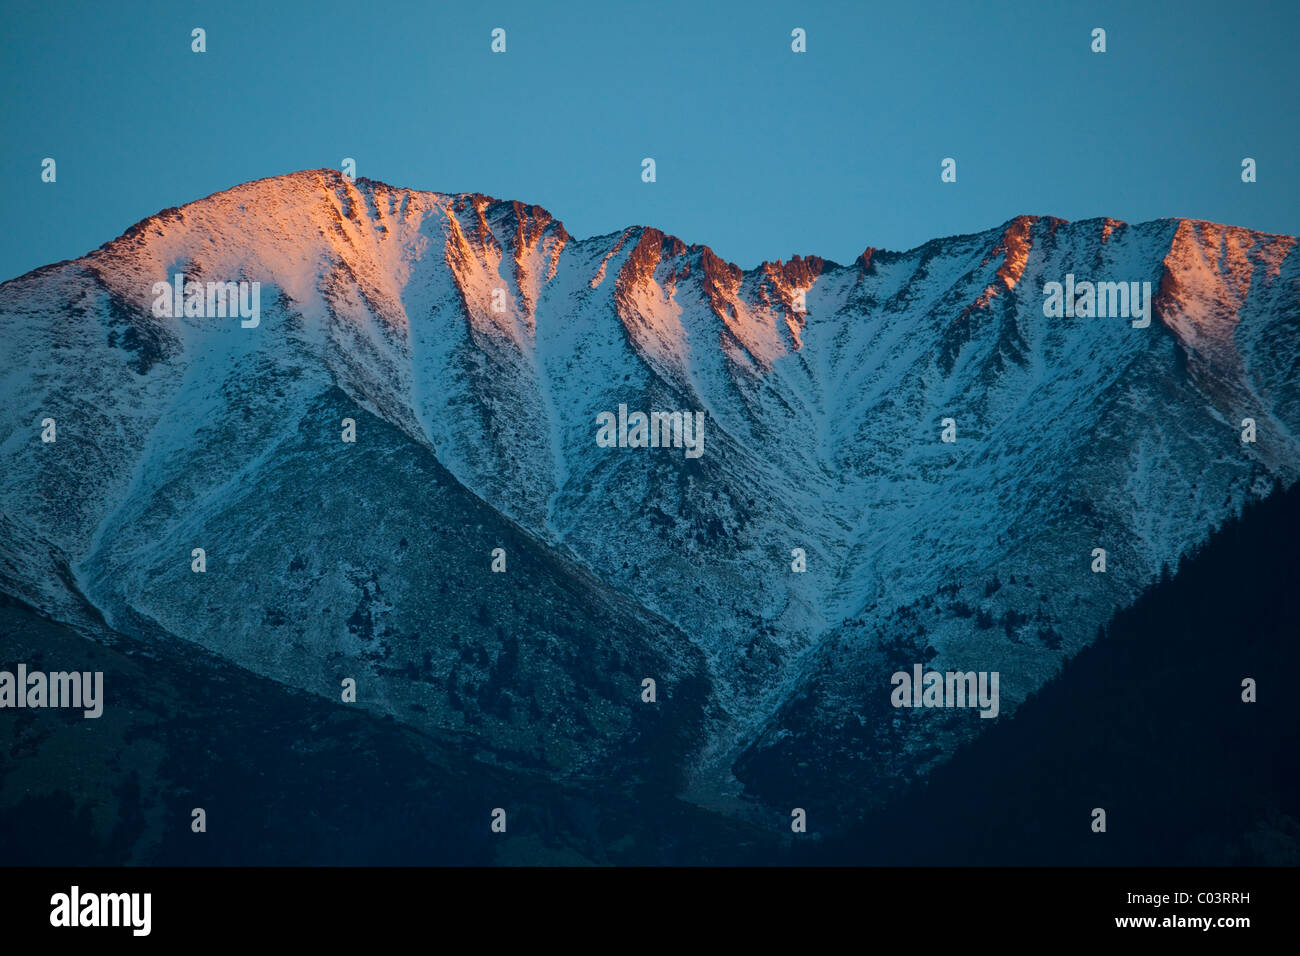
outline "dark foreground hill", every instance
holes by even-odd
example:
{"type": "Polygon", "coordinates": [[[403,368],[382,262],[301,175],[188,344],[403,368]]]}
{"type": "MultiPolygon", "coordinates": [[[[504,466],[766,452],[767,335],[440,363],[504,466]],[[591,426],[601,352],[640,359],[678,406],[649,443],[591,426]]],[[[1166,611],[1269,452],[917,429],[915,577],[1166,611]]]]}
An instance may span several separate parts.
{"type": "Polygon", "coordinates": [[[798,855],[806,862],[966,865],[1300,865],[1300,710],[1296,706],[1296,678],[1300,669],[1300,486],[1246,507],[1240,519],[1230,519],[1194,554],[1115,617],[1096,642],[1072,660],[1009,720],[962,749],[886,811],[869,815],[860,828],[820,842],[815,852],[798,855]],[[1257,683],[1257,703],[1244,703],[1242,682],[1249,677],[1257,683]],[[1106,810],[1106,833],[1092,832],[1092,812],[1106,810]]]}

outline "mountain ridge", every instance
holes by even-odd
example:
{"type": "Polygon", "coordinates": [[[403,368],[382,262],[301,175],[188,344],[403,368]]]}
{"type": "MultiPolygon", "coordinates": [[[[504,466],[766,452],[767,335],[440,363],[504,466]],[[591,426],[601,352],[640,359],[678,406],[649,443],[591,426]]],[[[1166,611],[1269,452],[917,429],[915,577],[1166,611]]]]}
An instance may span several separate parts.
{"type": "MultiPolygon", "coordinates": [[[[1188,223],[1195,226],[1216,226],[1244,231],[1269,238],[1295,238],[1286,235],[1189,216],[1163,216],[1133,224],[1106,215],[1070,220],[1047,213],[1019,213],[998,224],[973,232],[934,237],[915,246],[898,249],[870,246],[850,262],[844,263],[812,253],[792,253],[788,261],[784,258],[766,259],[747,269],[721,257],[720,261],[749,274],[801,260],[815,260],[835,269],[848,269],[869,262],[874,255],[895,256],[918,252],[933,243],[977,237],[996,230],[1005,230],[1018,220],[1047,221],[1065,225],[1083,225],[1101,222],[1111,227],[1160,223],[1188,223]]],[[[118,236],[78,256],[45,264],[1,282],[0,286],[60,266],[79,261],[139,234],[147,227],[187,208],[252,186],[316,175],[325,180],[346,180],[341,172],[327,167],[317,167],[245,181],[176,206],[163,208],[129,226],[118,236]]],[[[477,191],[450,192],[394,186],[386,181],[358,175],[352,182],[393,191],[403,191],[463,200],[484,200],[490,205],[508,204],[539,212],[553,219],[549,210],[539,204],[501,198],[477,191]]],[[[566,233],[572,239],[583,242],[617,238],[635,230],[663,232],[649,223],[639,223],[609,232],[578,238],[566,233]]],[[[670,233],[662,233],[664,237],[693,251],[706,250],[715,255],[709,243],[690,243],[670,233]]],[[[556,219],[556,223],[563,229],[563,221],[556,219]]]]}
{"type": "MultiPolygon", "coordinates": [[[[511,749],[520,735],[547,749],[510,679],[495,672],[511,643],[481,621],[442,631],[418,610],[434,578],[414,568],[384,515],[426,532],[419,546],[477,594],[493,542],[451,533],[422,503],[415,476],[437,474],[454,512],[498,518],[594,575],[608,592],[576,584],[579,605],[623,597],[647,612],[618,656],[645,646],[668,682],[697,684],[702,732],[689,768],[700,800],[736,800],[735,755],[781,742],[785,704],[817,683],[827,687],[821,721],[872,719],[881,737],[855,758],[911,773],[919,747],[944,747],[971,729],[902,727],[872,704],[894,665],[884,648],[1003,671],[1006,712],[1091,638],[1097,624],[1276,477],[1291,483],[1300,472],[1296,240],[1188,219],[1141,223],[1020,216],[986,232],[933,240],[905,253],[870,250],[849,266],[804,256],[747,271],[649,226],[577,240],[541,206],[403,189],[330,171],[307,171],[241,185],[143,220],[88,255],[0,284],[0,331],[14,347],[0,369],[5,405],[0,447],[18,465],[0,480],[7,516],[0,542],[0,580],[35,608],[75,615],[49,567],[76,568],[88,601],[110,620],[139,616],[278,680],[309,672],[318,693],[330,666],[360,667],[383,690],[376,705],[425,726],[460,726],[500,711],[484,746],[511,749]],[[596,447],[594,416],[618,408],[700,410],[709,424],[703,458],[596,447]],[[1038,287],[1067,274],[1152,283],[1151,328],[1137,331],[1125,319],[1047,319],[1038,287]],[[263,314],[256,330],[222,319],[151,316],[151,286],[179,271],[196,280],[261,281],[263,314]],[[224,542],[249,577],[295,581],[286,594],[246,594],[230,574],[191,575],[187,556],[200,540],[224,542]],[[356,451],[411,497],[398,501],[339,459],[338,421],[350,414],[362,428],[356,451]],[[59,420],[59,443],[30,452],[34,422],[59,420]],[[316,525],[285,512],[297,500],[324,508],[316,525]],[[1092,574],[1088,554],[1103,543],[1111,556],[1108,574],[1092,574]],[[389,673],[382,654],[407,657],[415,678],[389,673]],[[1257,418],[1259,441],[1243,445],[1236,422],[1257,418]],[[807,573],[790,571],[792,548],[806,551],[807,573]],[[497,648],[484,661],[463,639],[497,648]],[[946,420],[955,422],[956,442],[939,437],[946,420]],[[322,558],[287,553],[288,541],[322,558]]],[[[600,707],[563,704],[573,747],[585,732],[615,753],[621,738],[578,729],[584,721],[631,727],[637,688],[604,688],[600,707]]],[[[517,603],[511,625],[556,653],[537,669],[580,690],[577,643],[517,603]]]]}

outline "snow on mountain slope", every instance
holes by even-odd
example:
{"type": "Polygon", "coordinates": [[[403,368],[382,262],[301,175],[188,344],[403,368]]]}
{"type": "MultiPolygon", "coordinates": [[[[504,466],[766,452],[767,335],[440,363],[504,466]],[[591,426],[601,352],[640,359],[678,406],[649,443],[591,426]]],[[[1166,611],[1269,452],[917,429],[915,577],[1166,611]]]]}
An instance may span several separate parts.
{"type": "Polygon", "coordinates": [[[1300,279],[1293,239],[1189,220],[1068,222],[1023,216],[987,233],[939,239],[903,254],[870,249],[848,266],[801,257],[745,271],[649,227],[577,241],[542,208],[470,195],[425,194],[314,170],[244,185],[148,219],[81,260],[50,266],[0,286],[2,502],[0,585],[62,620],[99,611],[118,627],[159,628],[283,681],[331,695],[342,668],[361,669],[375,684],[367,703],[422,725],[474,732],[488,751],[523,753],[558,772],[626,747],[642,714],[640,677],[664,677],[689,712],[670,730],[698,800],[723,801],[743,783],[762,799],[783,800],[801,762],[852,788],[867,764],[878,777],[908,775],[979,722],[903,719],[888,707],[889,672],[916,662],[999,670],[1006,713],[1160,571],[1275,478],[1290,484],[1300,467],[1300,279]],[[150,287],[179,271],[199,281],[260,281],[262,321],[152,316],[150,287]],[[1150,282],[1155,301],[1149,328],[1122,318],[1047,318],[1045,282],[1079,280],[1150,282]],[[598,413],[628,411],[704,412],[704,454],[694,459],[679,448],[603,448],[595,442],[598,413]],[[490,550],[509,537],[510,572],[487,574],[490,550]],[[188,570],[191,547],[215,555],[206,576],[188,570]],[[338,442],[342,417],[357,419],[357,444],[338,442]],[[58,420],[58,443],[42,446],[39,422],[58,420]],[[1108,573],[1091,573],[1092,548],[1108,549],[1108,573]],[[806,549],[808,573],[791,572],[793,548],[806,549]],[[464,704],[469,671],[485,706],[464,704]],[[1256,420],[1258,441],[1239,440],[1244,417],[1256,420]],[[956,421],[956,443],[939,440],[944,418],[956,421]],[[551,590],[578,603],[555,616],[551,590]]]}

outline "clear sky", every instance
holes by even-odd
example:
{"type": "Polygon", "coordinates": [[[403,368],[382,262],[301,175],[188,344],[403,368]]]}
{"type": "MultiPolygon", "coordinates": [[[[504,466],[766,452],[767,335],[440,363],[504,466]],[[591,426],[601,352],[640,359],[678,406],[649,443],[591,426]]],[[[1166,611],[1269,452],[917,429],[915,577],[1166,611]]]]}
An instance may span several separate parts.
{"type": "Polygon", "coordinates": [[[648,223],[747,267],[800,252],[848,262],[869,246],[904,249],[938,236],[982,230],[1024,212],[1078,219],[1107,215],[1133,223],[1167,215],[1199,218],[1300,235],[1299,3],[1293,2],[787,2],[358,2],[7,2],[2,55],[0,280],[87,252],[148,215],[248,180],[356,159],[358,175],[405,187],[450,192],[473,191],[543,205],[580,238],[648,223]],[[957,159],[957,183],[940,183],[940,161],[957,159]],[[1092,28],[1107,29],[1107,53],[1090,52],[1092,28]],[[193,27],[207,30],[207,53],[190,52],[193,27]],[[1241,160],[1257,160],[1258,182],[1241,182],[1241,160]],[[656,159],[657,183],[641,182],[642,158],[656,159]],[[506,29],[506,53],[489,51],[494,27],[506,29]],[[794,27],[806,29],[807,53],[790,51],[794,27]],[[40,181],[45,156],[57,161],[57,183],[40,181]]]}

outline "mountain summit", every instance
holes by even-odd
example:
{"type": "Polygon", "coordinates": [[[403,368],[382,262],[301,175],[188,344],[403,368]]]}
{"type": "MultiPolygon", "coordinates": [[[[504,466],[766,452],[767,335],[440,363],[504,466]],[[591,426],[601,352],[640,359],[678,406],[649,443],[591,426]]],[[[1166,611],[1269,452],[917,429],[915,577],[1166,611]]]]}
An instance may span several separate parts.
{"type": "Polygon", "coordinates": [[[907,253],[869,249],[850,265],[799,257],[746,271],[648,226],[577,240],[543,208],[471,194],[418,193],[319,169],[253,182],[153,216],[83,258],[45,267],[0,285],[1,590],[66,623],[160,641],[185,641],[290,686],[338,701],[341,681],[356,680],[356,704],[465,743],[481,758],[569,778],[640,775],[712,807],[740,810],[742,795],[770,806],[870,806],[982,728],[978,712],[892,708],[890,674],[924,668],[999,673],[1004,716],[1095,636],[1097,627],[1249,500],[1300,472],[1300,261],[1292,238],[1186,219],[1142,223],[1021,216],[985,233],[934,240],[907,253]],[[249,328],[230,312],[158,315],[159,288],[180,276],[207,287],[258,283],[260,315],[249,328]],[[700,420],[704,451],[596,440],[600,415],[611,414],[623,438],[700,420]],[[1044,308],[1052,282],[1069,291],[1060,317],[1044,308]]]}

